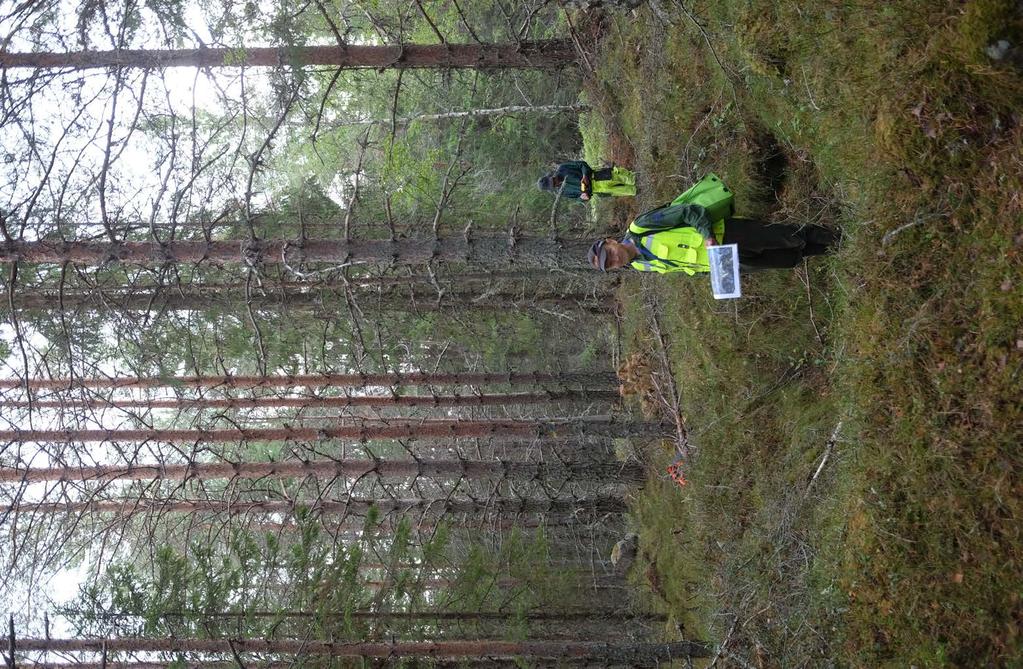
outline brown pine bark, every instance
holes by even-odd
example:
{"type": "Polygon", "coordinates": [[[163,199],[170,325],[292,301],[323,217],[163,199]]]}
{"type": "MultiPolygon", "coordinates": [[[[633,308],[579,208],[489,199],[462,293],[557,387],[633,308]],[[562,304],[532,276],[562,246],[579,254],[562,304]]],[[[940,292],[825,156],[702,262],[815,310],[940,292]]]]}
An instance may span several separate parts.
{"type": "Polygon", "coordinates": [[[562,68],[577,61],[575,52],[568,40],[548,40],[544,41],[500,44],[433,44],[314,46],[296,46],[277,48],[217,48],[162,50],[123,50],[57,53],[47,52],[20,53],[0,52],[0,68],[66,68],[81,69],[110,67],[152,69],[171,67],[191,67],[196,68],[258,66],[266,67],[328,65],[343,68],[482,68],[562,68]]]}
{"type": "Polygon", "coordinates": [[[95,408],[110,407],[114,408],[185,409],[313,408],[384,407],[394,406],[435,407],[499,406],[563,402],[605,402],[616,403],[621,399],[618,392],[597,390],[535,392],[534,393],[429,395],[348,396],[336,397],[310,396],[303,397],[217,398],[117,399],[93,398],[82,400],[39,400],[29,401],[0,400],[0,407],[15,408],[95,408]]]}
{"type": "MultiPolygon", "coordinates": [[[[426,624],[440,621],[470,623],[505,623],[518,621],[562,623],[587,623],[662,622],[667,620],[668,615],[650,612],[634,613],[618,607],[596,607],[583,610],[554,611],[536,610],[521,614],[505,611],[454,611],[450,610],[436,611],[346,611],[345,616],[357,620],[401,622],[416,624],[426,624]]],[[[253,611],[235,612],[171,611],[156,616],[162,619],[185,619],[231,620],[250,618],[312,618],[328,615],[322,612],[300,611],[253,611]]],[[[132,614],[102,613],[99,617],[105,620],[128,619],[140,617],[132,614]]]]}
{"type": "MultiPolygon", "coordinates": [[[[304,292],[323,290],[336,290],[352,287],[369,290],[382,290],[387,288],[420,286],[426,284],[433,286],[437,284],[457,288],[476,282],[492,285],[500,281],[516,281],[529,284],[542,284],[553,277],[547,269],[522,269],[518,270],[443,273],[435,272],[431,274],[415,273],[404,275],[370,275],[352,276],[346,281],[331,279],[315,281],[306,281],[276,277],[274,285],[285,291],[304,292]]],[[[177,286],[141,281],[130,285],[115,285],[99,286],[98,291],[113,298],[141,292],[150,292],[167,289],[200,292],[226,292],[245,293],[247,282],[232,281],[192,283],[177,286]]],[[[592,284],[591,289],[611,293],[617,282],[616,277],[605,277],[595,273],[585,275],[592,284]]],[[[334,225],[324,225],[325,228],[334,229],[334,225]]],[[[0,300],[7,300],[5,295],[0,300]]]]}
{"type": "Polygon", "coordinates": [[[176,263],[272,264],[289,263],[375,263],[389,266],[438,262],[459,262],[490,267],[511,264],[522,267],[586,268],[585,257],[592,240],[500,235],[466,237],[381,240],[254,240],[171,241],[161,244],[156,242],[40,241],[0,241],[0,262],[54,263],[99,266],[114,262],[132,265],[157,266],[176,263]]]}
{"type": "Polygon", "coordinates": [[[287,388],[299,386],[308,387],[379,387],[421,385],[477,385],[506,384],[510,385],[581,384],[607,388],[617,384],[614,373],[441,373],[409,372],[405,373],[360,374],[295,374],[271,376],[231,375],[217,376],[61,378],[43,379],[0,379],[0,389],[28,388],[33,389],[198,387],[213,388],[287,388]]]}
{"type": "MultiPolygon", "coordinates": [[[[477,272],[454,270],[446,273],[441,266],[434,274],[409,273],[405,276],[398,275],[354,276],[349,279],[349,285],[364,289],[382,290],[391,287],[410,288],[427,284],[434,289],[438,284],[448,290],[480,293],[505,281],[506,287],[525,286],[554,294],[565,289],[565,273],[551,273],[550,268],[534,267],[477,272]]],[[[600,297],[613,295],[622,278],[617,274],[603,274],[584,269],[569,277],[571,289],[600,297]]],[[[344,287],[339,282],[335,287],[344,287]]]]}
{"type": "MultiPolygon", "coordinates": [[[[416,284],[463,286],[472,282],[481,282],[491,285],[495,282],[505,280],[515,280],[532,284],[540,284],[553,278],[549,270],[540,268],[524,268],[517,270],[512,270],[481,272],[467,272],[424,274],[411,274],[407,276],[354,276],[348,280],[350,284],[365,287],[404,286],[416,284]]],[[[594,287],[598,290],[613,287],[616,279],[593,274],[588,275],[599,283],[594,287]]],[[[612,292],[609,288],[606,292],[612,292]]]]}
{"type": "Polygon", "coordinates": [[[449,477],[520,479],[536,479],[559,478],[615,482],[638,482],[644,478],[643,466],[637,463],[558,464],[452,460],[414,461],[340,459],[329,460],[241,463],[193,463],[178,465],[106,465],[82,467],[24,468],[0,468],[0,482],[151,480],[222,479],[357,477],[374,473],[386,477],[449,477]]]}
{"type": "Polygon", "coordinates": [[[406,420],[382,421],[357,420],[344,424],[321,427],[288,426],[272,428],[195,429],[25,430],[0,430],[0,441],[45,443],[62,442],[94,443],[112,441],[135,442],[152,440],[173,443],[199,443],[251,441],[313,441],[327,439],[346,439],[364,441],[373,439],[489,437],[510,436],[540,436],[574,433],[598,434],[621,437],[658,435],[664,433],[664,427],[658,422],[623,422],[608,416],[586,416],[574,419],[537,421],[513,420],[406,420]]]}
{"type": "Polygon", "coordinates": [[[581,112],[590,109],[589,105],[581,103],[562,105],[553,104],[547,105],[512,105],[496,108],[480,108],[419,115],[410,117],[397,119],[383,118],[336,122],[332,125],[339,126],[389,125],[404,126],[418,122],[428,122],[467,118],[476,118],[525,114],[539,114],[552,115],[564,112],[581,112]]]}
{"type": "MultiPolygon", "coordinates": [[[[563,612],[539,611],[528,612],[521,615],[512,612],[492,611],[354,611],[344,614],[354,619],[424,623],[435,621],[478,622],[510,622],[520,620],[570,623],[575,622],[617,622],[640,621],[654,622],[667,620],[667,614],[647,613],[632,613],[619,608],[590,608],[584,611],[580,610],[563,612]]],[[[262,618],[310,618],[324,615],[318,612],[294,611],[275,612],[271,611],[250,611],[246,612],[227,612],[210,614],[203,612],[169,612],[160,616],[162,618],[183,617],[206,618],[223,618],[232,619],[249,617],[262,618]]],[[[103,618],[112,617],[104,613],[103,618]]]]}
{"type": "MultiPolygon", "coordinates": [[[[98,291],[16,291],[11,297],[0,292],[0,311],[8,310],[12,302],[16,310],[66,310],[93,309],[135,311],[202,311],[216,309],[236,309],[248,306],[259,311],[283,310],[292,311],[311,311],[317,308],[334,308],[343,298],[339,293],[328,291],[298,291],[292,290],[247,296],[244,290],[236,291],[166,287],[152,290],[124,291],[108,294],[98,291]]],[[[516,307],[525,309],[542,307],[597,311],[603,307],[593,304],[592,295],[580,292],[564,293],[525,294],[521,291],[500,291],[488,294],[486,300],[477,300],[483,291],[445,292],[439,300],[436,290],[397,290],[383,291],[356,289],[352,296],[360,305],[381,311],[396,312],[425,311],[450,309],[492,311],[516,307]]]]}
{"type": "MultiPolygon", "coordinates": [[[[621,590],[630,587],[622,578],[613,576],[604,576],[594,577],[588,573],[585,579],[585,587],[589,589],[603,590],[616,589],[621,590]]],[[[418,584],[428,590],[436,590],[449,589],[457,583],[456,579],[442,576],[431,576],[433,577],[417,580],[418,584]]],[[[494,587],[502,589],[512,589],[523,585],[525,581],[521,578],[503,576],[487,580],[494,587]]],[[[375,589],[389,588],[394,583],[371,574],[371,578],[365,578],[360,581],[365,586],[375,589]]],[[[577,573],[572,575],[563,573],[562,578],[573,576],[578,580],[582,574],[577,573]]]]}
{"type": "Polygon", "coordinates": [[[48,651],[55,652],[189,652],[217,654],[261,653],[314,656],[380,658],[415,657],[446,659],[487,657],[559,660],[605,660],[610,667],[616,664],[635,667],[653,667],[662,662],[689,657],[711,657],[714,651],[706,644],[687,641],[667,643],[632,643],[620,644],[586,641],[513,641],[481,640],[362,642],[336,642],[309,640],[276,639],[272,640],[246,639],[221,640],[215,639],[120,638],[114,639],[53,639],[26,638],[17,640],[17,649],[22,652],[48,651]]]}
{"type": "Polygon", "coordinates": [[[316,500],[304,504],[285,501],[274,501],[164,500],[151,498],[114,500],[97,500],[77,502],[25,502],[15,505],[0,506],[0,513],[84,513],[88,512],[122,514],[151,511],[155,512],[254,514],[290,513],[301,507],[324,514],[364,514],[373,506],[384,514],[398,512],[435,517],[450,514],[478,515],[491,513],[501,516],[544,513],[553,514],[565,514],[581,512],[600,513],[622,513],[628,508],[624,500],[617,496],[594,496],[576,499],[515,498],[498,498],[478,501],[442,498],[426,499],[375,499],[355,498],[344,501],[316,500]]]}
{"type": "MultiPolygon", "coordinates": [[[[543,527],[553,532],[558,528],[568,528],[577,526],[586,519],[573,516],[536,518],[532,517],[500,518],[467,516],[463,518],[444,517],[443,525],[450,528],[475,529],[490,531],[509,531],[515,529],[535,529],[543,527]]],[[[321,517],[321,523],[331,535],[346,534],[352,531],[360,531],[364,528],[365,518],[355,515],[346,517],[321,517]]],[[[300,526],[290,522],[246,522],[245,526],[248,531],[278,534],[291,533],[301,530],[300,526]]],[[[421,533],[431,533],[438,527],[441,521],[437,516],[426,519],[410,518],[410,527],[421,533]]],[[[404,519],[388,516],[373,526],[373,531],[394,532],[404,519]]],[[[213,526],[208,521],[206,525],[213,526]]]]}
{"type": "MultiPolygon", "coordinates": [[[[545,296],[564,297],[579,295],[602,298],[612,295],[619,282],[619,277],[588,273],[572,278],[573,288],[565,290],[562,277],[542,268],[501,271],[395,275],[353,276],[346,281],[337,280],[305,281],[274,276],[269,297],[277,298],[280,294],[295,295],[317,294],[332,295],[351,287],[357,296],[401,293],[407,297],[410,290],[415,299],[437,298],[436,286],[442,287],[446,295],[464,299],[473,299],[499,285],[498,295],[522,295],[518,287],[528,287],[545,296]]],[[[136,298],[157,299],[161,293],[170,292],[187,296],[231,296],[232,300],[250,293],[245,282],[207,282],[176,285],[141,281],[128,285],[106,285],[87,290],[65,288],[63,295],[65,306],[83,304],[123,304],[136,298]]],[[[51,308],[60,301],[60,291],[21,288],[12,295],[16,308],[51,308]]],[[[0,286],[0,309],[8,309],[11,298],[5,291],[7,286],[0,286]]]]}

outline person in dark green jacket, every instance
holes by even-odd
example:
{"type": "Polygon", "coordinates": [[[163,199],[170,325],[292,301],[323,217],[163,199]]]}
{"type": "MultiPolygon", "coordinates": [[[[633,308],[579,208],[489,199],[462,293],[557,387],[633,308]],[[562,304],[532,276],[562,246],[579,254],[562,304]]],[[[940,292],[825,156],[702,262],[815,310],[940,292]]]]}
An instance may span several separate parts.
{"type": "Polygon", "coordinates": [[[630,171],[614,165],[595,171],[584,161],[572,161],[559,165],[557,169],[540,178],[536,184],[542,190],[557,193],[560,189],[562,197],[586,201],[595,196],[632,196],[636,195],[635,175],[630,171]]]}
{"type": "Polygon", "coordinates": [[[623,239],[606,238],[593,243],[587,258],[592,267],[603,271],[628,266],[636,270],[662,273],[683,272],[690,274],[709,272],[708,248],[716,244],[736,244],[742,272],[771,268],[789,268],[797,266],[805,257],[826,254],[837,245],[841,235],[837,231],[815,225],[800,226],[764,223],[747,218],[733,216],[731,192],[712,174],[671,203],[647,212],[636,218],[623,239]]]}

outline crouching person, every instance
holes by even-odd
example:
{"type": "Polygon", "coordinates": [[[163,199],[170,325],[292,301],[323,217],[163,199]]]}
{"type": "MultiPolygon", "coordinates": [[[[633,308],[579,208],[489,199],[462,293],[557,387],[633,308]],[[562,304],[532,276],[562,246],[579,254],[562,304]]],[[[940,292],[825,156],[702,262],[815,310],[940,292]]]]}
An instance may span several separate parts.
{"type": "Polygon", "coordinates": [[[538,189],[554,193],[561,192],[562,197],[587,201],[596,196],[604,197],[613,196],[636,196],[635,175],[629,170],[613,165],[595,171],[584,161],[571,161],[560,165],[557,169],[540,178],[537,183],[538,189]]]}

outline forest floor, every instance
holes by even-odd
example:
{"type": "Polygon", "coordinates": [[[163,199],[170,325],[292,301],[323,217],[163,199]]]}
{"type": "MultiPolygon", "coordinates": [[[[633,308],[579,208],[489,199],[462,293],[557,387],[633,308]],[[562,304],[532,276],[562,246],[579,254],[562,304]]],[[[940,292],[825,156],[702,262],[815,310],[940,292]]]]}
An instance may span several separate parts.
{"type": "Polygon", "coordinates": [[[999,40],[1023,45],[1023,4],[1012,0],[885,0],[800,2],[796,0],[658,0],[632,13],[573,14],[573,24],[586,49],[587,99],[595,109],[580,120],[588,159],[631,163],[641,175],[637,202],[596,202],[596,217],[622,231],[635,213],[667,201],[710,170],[733,188],[739,213],[785,223],[817,223],[841,228],[846,236],[837,255],[796,269],[745,276],[741,300],[715,302],[703,278],[632,274],[620,293],[628,365],[650,368],[657,385],[642,403],[655,412],[669,385],[660,361],[663,342],[694,454],[684,463],[685,487],[670,482],[663,471],[675,454],[672,444],[650,444],[643,454],[651,463],[652,481],[637,495],[634,514],[642,555],[631,574],[672,617],[666,635],[722,643],[733,666],[997,666],[1023,658],[1023,411],[1023,46],[1002,50],[999,40]]]}

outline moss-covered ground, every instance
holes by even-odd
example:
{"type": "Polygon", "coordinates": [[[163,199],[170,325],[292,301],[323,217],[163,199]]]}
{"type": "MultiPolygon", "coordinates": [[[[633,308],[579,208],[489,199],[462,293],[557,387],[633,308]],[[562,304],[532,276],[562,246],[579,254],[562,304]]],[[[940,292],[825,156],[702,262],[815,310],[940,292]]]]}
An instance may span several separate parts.
{"type": "Polygon", "coordinates": [[[665,202],[708,171],[719,173],[736,193],[739,213],[787,223],[819,223],[844,230],[840,252],[796,269],[746,276],[740,301],[713,301],[707,280],[682,276],[629,276],[620,293],[627,344],[658,366],[663,339],[693,451],[684,465],[687,484],[680,488],[663,474],[674,448],[652,443],[644,450],[655,480],[637,496],[634,513],[643,549],[632,574],[674,618],[665,634],[725,643],[719,666],[1017,666],[1023,664],[1023,414],[1023,46],[993,59],[991,44],[1023,44],[1023,5],[1010,0],[690,0],[684,3],[659,0],[630,13],[579,16],[582,33],[597,36],[588,54],[588,98],[595,110],[581,120],[589,157],[631,161],[640,175],[641,194],[632,206],[600,204],[597,214],[621,231],[636,211],[665,202]],[[654,333],[653,313],[664,337],[654,333]]]}

